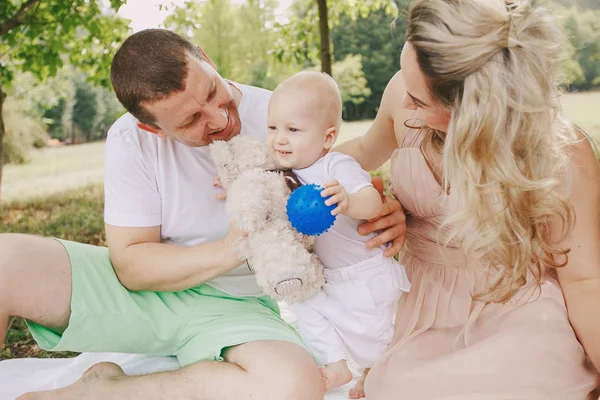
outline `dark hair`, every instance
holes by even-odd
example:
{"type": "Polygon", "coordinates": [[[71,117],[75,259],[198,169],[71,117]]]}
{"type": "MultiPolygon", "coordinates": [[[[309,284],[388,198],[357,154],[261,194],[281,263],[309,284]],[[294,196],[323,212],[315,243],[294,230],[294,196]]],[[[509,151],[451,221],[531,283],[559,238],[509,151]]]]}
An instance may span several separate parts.
{"type": "Polygon", "coordinates": [[[200,60],[207,61],[200,49],[178,34],[162,29],[149,29],[135,33],[125,40],[114,56],[111,67],[111,81],[117,97],[125,108],[129,112],[141,122],[152,125],[156,122],[154,116],[144,108],[142,103],[148,103],[160,100],[174,93],[184,90],[188,71],[188,55],[200,60]]]}

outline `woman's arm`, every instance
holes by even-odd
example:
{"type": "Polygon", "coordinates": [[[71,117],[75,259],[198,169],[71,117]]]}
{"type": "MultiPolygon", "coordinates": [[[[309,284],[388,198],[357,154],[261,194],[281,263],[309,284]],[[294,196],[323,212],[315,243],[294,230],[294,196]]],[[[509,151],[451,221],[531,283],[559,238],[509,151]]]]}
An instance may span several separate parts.
{"type": "Polygon", "coordinates": [[[401,101],[405,91],[401,73],[399,71],[389,82],[383,94],[379,109],[376,117],[373,123],[364,135],[348,141],[336,147],[334,151],[340,152],[348,155],[352,157],[367,171],[375,170],[385,163],[391,156],[392,152],[398,147],[398,143],[395,130],[395,126],[401,126],[404,130],[404,121],[409,118],[407,110],[403,109],[401,101]]]}
{"type": "Polygon", "coordinates": [[[600,167],[589,142],[585,140],[575,145],[575,153],[572,158],[576,166],[575,175],[570,199],[575,213],[576,221],[573,231],[562,243],[563,248],[570,248],[568,263],[565,267],[557,269],[558,275],[567,306],[570,321],[580,341],[594,365],[600,372],[600,167]]]}

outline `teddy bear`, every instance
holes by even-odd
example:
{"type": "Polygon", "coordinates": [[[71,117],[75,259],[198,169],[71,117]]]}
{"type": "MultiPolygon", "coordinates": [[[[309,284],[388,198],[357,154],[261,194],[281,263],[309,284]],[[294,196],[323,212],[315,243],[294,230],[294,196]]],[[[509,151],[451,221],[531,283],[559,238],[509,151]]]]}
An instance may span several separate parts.
{"type": "Polygon", "coordinates": [[[315,238],[300,233],[291,226],[286,211],[287,200],[294,186],[293,175],[285,173],[268,152],[265,143],[245,135],[239,135],[228,141],[214,141],[209,147],[211,155],[216,165],[220,184],[225,190],[227,194],[226,208],[230,217],[246,235],[235,243],[234,247],[240,258],[246,259],[250,267],[255,273],[257,282],[263,289],[266,294],[276,299],[290,303],[306,299],[316,292],[324,283],[323,267],[317,256],[312,250],[315,238]]]}

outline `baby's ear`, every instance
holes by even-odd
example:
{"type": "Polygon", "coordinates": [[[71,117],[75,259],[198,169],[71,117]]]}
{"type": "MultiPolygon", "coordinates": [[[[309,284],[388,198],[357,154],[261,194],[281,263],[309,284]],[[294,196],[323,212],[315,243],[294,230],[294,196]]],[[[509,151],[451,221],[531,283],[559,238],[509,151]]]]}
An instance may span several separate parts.
{"type": "Polygon", "coordinates": [[[324,148],[328,150],[332,148],[335,143],[336,139],[337,139],[338,131],[336,127],[330,127],[325,133],[325,137],[324,148]]]}

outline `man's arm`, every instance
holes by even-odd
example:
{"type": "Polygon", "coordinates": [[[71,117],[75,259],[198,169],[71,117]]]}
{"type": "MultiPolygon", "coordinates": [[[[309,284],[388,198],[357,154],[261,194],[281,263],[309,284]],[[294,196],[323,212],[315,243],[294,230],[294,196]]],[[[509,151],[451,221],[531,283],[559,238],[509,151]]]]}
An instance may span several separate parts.
{"type": "Polygon", "coordinates": [[[230,234],[220,240],[196,246],[180,246],[160,243],[160,226],[141,228],[118,227],[106,224],[107,243],[114,268],[119,279],[124,286],[133,291],[149,290],[156,291],[178,291],[188,289],[227,273],[234,269],[242,263],[232,248],[232,244],[239,236],[240,232],[232,227],[230,234]]]}

